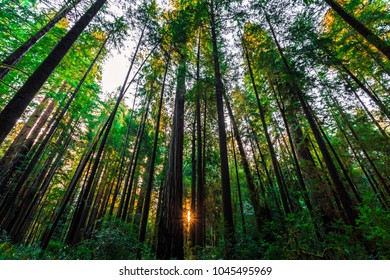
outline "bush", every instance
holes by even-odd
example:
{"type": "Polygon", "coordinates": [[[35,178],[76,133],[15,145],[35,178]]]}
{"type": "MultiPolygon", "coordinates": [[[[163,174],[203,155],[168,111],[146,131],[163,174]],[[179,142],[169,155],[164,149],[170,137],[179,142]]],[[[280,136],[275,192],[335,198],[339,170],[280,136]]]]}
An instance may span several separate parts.
{"type": "Polygon", "coordinates": [[[373,244],[371,244],[374,254],[370,258],[377,259],[390,259],[390,211],[382,209],[378,206],[372,206],[364,205],[359,208],[360,215],[357,221],[359,228],[367,240],[373,244]]]}
{"type": "Polygon", "coordinates": [[[117,260],[136,259],[138,250],[142,249],[138,241],[136,232],[133,226],[123,222],[119,219],[112,217],[103,220],[101,228],[95,231],[91,240],[87,240],[79,245],[74,252],[74,256],[80,258],[90,255],[90,259],[107,260],[117,260]]]}

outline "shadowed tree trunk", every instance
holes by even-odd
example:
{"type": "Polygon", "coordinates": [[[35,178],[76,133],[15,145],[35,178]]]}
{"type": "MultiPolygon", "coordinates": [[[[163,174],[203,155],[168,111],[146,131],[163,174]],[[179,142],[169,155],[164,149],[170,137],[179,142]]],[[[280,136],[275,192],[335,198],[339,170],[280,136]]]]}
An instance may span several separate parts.
{"type": "MultiPolygon", "coordinates": [[[[119,172],[112,200],[110,207],[109,213],[110,217],[113,213],[115,205],[116,199],[118,195],[121,188],[122,182],[124,178],[124,170],[123,170],[126,159],[126,152],[130,138],[130,133],[132,120],[133,118],[136,100],[137,94],[135,94],[134,97],[131,113],[129,121],[127,124],[127,128],[126,137],[125,141],[122,147],[122,152],[119,169],[119,172]]],[[[138,90],[135,91],[138,92],[138,90]]]]}
{"type": "Polygon", "coordinates": [[[129,168],[129,172],[126,178],[125,184],[126,194],[126,199],[124,202],[121,218],[124,221],[128,220],[131,218],[130,216],[133,211],[134,201],[130,202],[131,194],[133,193],[132,199],[134,199],[134,195],[136,192],[136,188],[133,188],[135,182],[137,185],[138,180],[135,180],[135,175],[138,163],[138,159],[142,143],[147,118],[149,110],[151,99],[152,94],[149,95],[147,102],[140,126],[139,134],[137,136],[135,148],[133,152],[132,157],[130,162],[131,172],[129,168]],[[130,206],[130,211],[128,210],[130,206]]]}
{"type": "Polygon", "coordinates": [[[3,79],[33,46],[44,36],[63,18],[77,5],[80,0],[70,1],[68,2],[72,2],[61,8],[57,14],[43,27],[35,34],[31,37],[24,43],[20,46],[12,53],[7,56],[0,64],[0,79],[3,79]]]}
{"type": "Polygon", "coordinates": [[[319,129],[312,114],[311,110],[308,103],[306,102],[304,94],[301,90],[297,84],[293,79],[293,71],[290,66],[278,41],[274,30],[269,18],[268,14],[264,11],[267,22],[270,28],[273,39],[283,63],[286,71],[289,77],[289,82],[294,95],[297,97],[310,126],[318,145],[322,155],[330,176],[336,189],[336,191],[339,197],[347,218],[346,222],[351,225],[355,225],[358,214],[356,210],[353,206],[353,202],[349,196],[344,185],[341,180],[337,169],[322,137],[319,129]]]}
{"type": "MultiPolygon", "coordinates": [[[[204,246],[204,241],[205,233],[204,235],[205,221],[204,196],[204,168],[202,140],[201,107],[200,100],[201,96],[200,85],[200,58],[201,36],[201,30],[198,36],[199,36],[197,49],[196,72],[196,80],[197,84],[196,93],[196,138],[197,144],[196,150],[197,154],[196,159],[197,157],[197,179],[196,208],[195,218],[196,230],[196,236],[195,245],[202,247],[204,246]]],[[[206,116],[203,117],[206,119],[206,116]]]]}
{"type": "Polygon", "coordinates": [[[3,156],[0,161],[0,185],[2,186],[0,189],[0,195],[6,190],[4,180],[10,172],[12,172],[14,164],[18,161],[20,153],[28,136],[38,120],[40,116],[43,112],[45,107],[48,100],[48,97],[45,96],[24,125],[3,156]]]}
{"type": "Polygon", "coordinates": [[[221,167],[222,194],[224,222],[225,250],[226,259],[230,259],[234,256],[235,236],[235,231],[233,219],[233,213],[231,197],[231,192],[228,157],[227,146],[225,122],[223,101],[223,97],[225,93],[225,89],[222,80],[217,43],[217,37],[214,1],[211,1],[210,8],[210,20],[212,41],[215,81],[216,101],[217,105],[218,125],[219,143],[221,167]]]}
{"type": "MultiPolygon", "coordinates": [[[[255,215],[257,227],[258,232],[260,232],[262,228],[265,211],[262,208],[257,190],[256,190],[250,168],[249,167],[249,163],[247,157],[241,137],[239,129],[233,114],[232,108],[226,95],[224,95],[226,107],[227,107],[229,116],[233,127],[233,133],[236,140],[241,160],[241,163],[243,167],[246,178],[247,184],[250,194],[250,196],[255,215]]],[[[242,203],[240,197],[240,203],[242,203]]],[[[234,155],[235,157],[235,150],[234,155]]]]}
{"type": "Polygon", "coordinates": [[[191,194],[190,215],[190,219],[188,222],[189,227],[190,231],[190,235],[191,247],[195,246],[196,236],[196,223],[193,222],[194,213],[196,212],[196,178],[197,174],[196,151],[196,114],[195,112],[194,119],[192,124],[191,149],[191,194]]]}
{"type": "Polygon", "coordinates": [[[390,47],[385,41],[380,38],[370,30],[362,23],[354,17],[345,11],[343,7],[335,1],[331,0],[324,0],[339,16],[353,28],[362,36],[375,47],[380,51],[390,60],[390,47]]]}
{"type": "Polygon", "coordinates": [[[184,259],[184,247],[183,208],[182,204],[183,196],[183,151],[184,129],[184,97],[186,90],[185,84],[186,80],[186,56],[181,54],[179,66],[177,72],[177,81],[175,105],[171,137],[169,151],[166,176],[161,195],[161,211],[158,223],[158,236],[157,253],[156,255],[158,259],[184,259]]]}
{"type": "Polygon", "coordinates": [[[2,143],[30,103],[40,89],[55,69],[83,31],[107,1],[108,0],[97,0],[74,25],[70,30],[60,41],[47,57],[28,79],[22,87],[18,91],[10,101],[0,113],[0,144],[2,143]]]}
{"type": "Polygon", "coordinates": [[[275,150],[268,130],[268,126],[265,117],[264,109],[261,103],[260,98],[254,76],[248,51],[245,44],[243,39],[243,45],[244,51],[249,73],[251,80],[252,86],[256,96],[257,105],[259,110],[262,125],[263,129],[266,139],[272,162],[277,182],[284,210],[286,214],[292,213],[291,206],[289,203],[289,201],[287,189],[283,181],[283,177],[280,171],[279,165],[275,150]]]}
{"type": "Polygon", "coordinates": [[[241,218],[243,233],[246,234],[247,234],[245,218],[244,214],[242,198],[240,181],[239,178],[238,168],[236,152],[234,140],[234,137],[232,137],[232,146],[234,159],[235,171],[237,184],[237,188],[239,203],[241,218]]]}
{"type": "MultiPolygon", "coordinates": [[[[17,183],[15,187],[13,184],[18,181],[19,176],[14,176],[11,180],[14,183],[9,183],[11,188],[8,194],[3,201],[0,207],[0,221],[2,218],[2,227],[9,231],[10,229],[10,224],[14,222],[13,220],[15,214],[18,210],[21,205],[20,204],[23,197],[23,193],[25,190],[22,183],[17,183]]],[[[49,118],[54,108],[55,104],[54,100],[51,100],[44,112],[37,122],[36,127],[32,131],[27,140],[25,144],[24,151],[22,151],[27,161],[31,159],[28,155],[35,141],[37,141],[39,133],[41,132],[41,129],[45,124],[49,118]]]]}
{"type": "Polygon", "coordinates": [[[153,184],[154,171],[155,167],[155,163],[157,152],[158,141],[160,125],[162,105],[163,103],[163,99],[165,88],[165,83],[170,61],[169,57],[166,62],[166,66],[162,85],[159,102],[158,108],[157,119],[155,129],[154,141],[153,146],[152,157],[151,155],[150,165],[146,188],[145,199],[143,207],[142,218],[141,222],[139,238],[140,242],[145,242],[146,228],[149,214],[152,188],[153,184]]]}

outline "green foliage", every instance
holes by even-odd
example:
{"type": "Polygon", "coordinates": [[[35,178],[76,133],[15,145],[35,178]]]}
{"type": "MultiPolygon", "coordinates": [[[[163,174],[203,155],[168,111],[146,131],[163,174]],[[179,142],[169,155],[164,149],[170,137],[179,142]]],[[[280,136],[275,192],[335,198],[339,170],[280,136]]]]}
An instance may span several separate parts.
{"type": "Polygon", "coordinates": [[[198,259],[207,260],[220,260],[224,258],[224,248],[221,246],[207,246],[203,248],[195,248],[193,249],[197,249],[197,255],[198,259]]]}
{"type": "Polygon", "coordinates": [[[137,239],[137,235],[133,226],[122,222],[121,220],[115,218],[111,219],[105,219],[102,224],[102,228],[94,233],[94,237],[91,241],[87,241],[87,243],[93,251],[93,259],[135,259],[137,250],[139,249],[139,245],[137,239]]]}
{"type": "MultiPolygon", "coordinates": [[[[272,0],[248,1],[248,6],[235,9],[243,1],[226,1],[214,0],[218,51],[223,82],[230,101],[264,213],[261,230],[257,229],[255,215],[239,153],[237,159],[246,229],[244,233],[239,206],[231,142],[228,138],[230,176],[233,201],[236,243],[233,250],[235,259],[390,259],[390,212],[386,210],[389,162],[389,120],[366,91],[385,104],[389,104],[389,62],[331,9],[319,0],[282,1],[272,0]],[[346,225],[343,206],[337,205],[338,194],[334,190],[323,155],[306,119],[302,115],[304,102],[308,104],[314,120],[323,130],[335,152],[332,159],[351,198],[362,197],[363,203],[356,203],[359,214],[356,226],[346,225]],[[290,201],[293,214],[285,215],[278,190],[283,185],[276,181],[276,168],[280,169],[290,201]],[[302,90],[305,101],[300,103],[292,82],[302,90]],[[258,90],[264,116],[260,116],[254,89],[258,90]],[[358,195],[352,193],[346,179],[349,175],[358,195]],[[253,71],[253,84],[249,72],[246,51],[253,71]],[[342,173],[335,156],[339,157],[346,172],[342,173]],[[275,149],[276,163],[271,159],[271,148],[275,149]],[[298,176],[298,169],[302,172],[303,186],[298,176]],[[265,136],[265,128],[270,133],[270,142],[265,136]],[[293,159],[293,152],[297,155],[298,167],[293,159]],[[281,50],[275,45],[278,39],[281,50]],[[287,127],[292,135],[289,140],[287,127]]],[[[34,175],[25,182],[19,194],[23,202],[31,199],[23,196],[35,182],[48,178],[48,170],[60,156],[58,165],[46,189],[39,188],[36,205],[31,208],[31,234],[23,237],[26,244],[13,244],[6,232],[0,232],[0,259],[154,259],[158,210],[161,188],[165,180],[175,102],[173,95],[177,82],[175,72],[185,72],[186,76],[183,180],[184,190],[188,202],[189,187],[192,182],[191,144],[196,99],[200,96],[202,140],[204,146],[206,229],[206,246],[192,248],[186,243],[186,258],[222,260],[225,256],[223,206],[214,78],[213,50],[210,35],[210,1],[175,0],[160,8],[160,1],[137,1],[132,8],[133,1],[118,1],[125,15],[117,18],[105,10],[104,15],[83,33],[51,76],[0,150],[3,155],[30,113],[45,95],[55,99],[57,108],[62,109],[109,33],[110,38],[102,55],[88,76],[45,151],[34,168],[34,175]],[[86,184],[98,147],[85,167],[47,248],[43,253],[36,245],[58,209],[80,162],[96,140],[117,99],[117,92],[101,93],[102,63],[111,49],[121,47],[134,28],[144,31],[140,50],[132,72],[139,66],[138,58],[144,58],[152,46],[157,46],[139,73],[134,111],[125,102],[121,103],[112,125],[88,198],[93,205],[85,214],[93,233],[76,245],[71,246],[63,243],[64,238],[86,184]],[[125,222],[115,217],[124,188],[124,183],[135,146],[135,139],[149,97],[150,105],[135,173],[131,208],[138,208],[138,214],[128,213],[129,217],[139,221],[142,192],[148,175],[159,97],[168,55],[170,59],[164,96],[147,238],[147,243],[139,244],[137,222],[125,222]],[[61,156],[62,137],[71,139],[65,153],[61,156]],[[112,207],[114,215],[101,218],[112,207]],[[106,17],[113,16],[113,22],[101,22],[106,17]],[[197,78],[197,61],[200,66],[200,82],[197,78]],[[200,62],[196,55],[200,39],[200,62]]],[[[0,4],[0,57],[4,58],[44,25],[53,11],[42,7],[34,1],[3,0],[0,4]]],[[[0,84],[0,109],[4,107],[15,92],[28,78],[72,25],[72,16],[60,22],[31,49],[0,84]]],[[[340,1],[344,8],[381,37],[388,41],[389,5],[384,1],[354,1],[340,1]]],[[[226,120],[226,130],[231,130],[231,122],[226,120]]]]}
{"type": "MultiPolygon", "coordinates": [[[[27,246],[23,244],[13,244],[9,241],[2,242],[0,239],[0,260],[34,260],[41,259],[41,255],[42,251],[39,247],[35,246],[27,246]]],[[[4,240],[5,235],[6,234],[2,233],[2,240],[4,240]]]]}
{"type": "Polygon", "coordinates": [[[390,259],[390,210],[385,210],[376,205],[372,206],[367,204],[359,207],[360,216],[357,222],[361,231],[366,239],[371,243],[369,245],[374,253],[373,257],[383,259],[390,259]]]}

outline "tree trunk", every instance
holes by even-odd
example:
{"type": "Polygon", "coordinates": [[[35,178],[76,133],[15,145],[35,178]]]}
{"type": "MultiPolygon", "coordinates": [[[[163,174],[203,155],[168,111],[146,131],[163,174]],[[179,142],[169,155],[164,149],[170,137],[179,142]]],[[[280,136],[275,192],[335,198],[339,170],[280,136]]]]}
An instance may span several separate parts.
{"type": "MultiPolygon", "coordinates": [[[[201,95],[200,86],[200,58],[201,36],[201,30],[198,36],[199,36],[197,49],[196,72],[196,81],[197,85],[196,94],[196,134],[197,166],[197,179],[196,208],[195,218],[196,230],[195,237],[196,235],[195,245],[200,247],[204,247],[204,240],[205,236],[204,232],[205,224],[204,194],[204,163],[203,156],[204,154],[202,144],[202,132],[200,100],[201,95]]],[[[206,119],[206,116],[203,117],[206,119]]]]}
{"type": "MultiPolygon", "coordinates": [[[[75,126],[71,126],[71,130],[68,134],[65,129],[62,135],[58,139],[56,146],[60,148],[60,152],[55,156],[56,151],[52,151],[52,155],[49,156],[45,165],[45,168],[38,179],[31,188],[28,192],[30,198],[27,196],[22,204],[26,206],[24,213],[20,217],[20,223],[19,227],[16,227],[16,221],[13,226],[14,236],[15,234],[14,241],[18,243],[22,241],[25,237],[27,231],[33,221],[34,216],[39,204],[46,193],[48,189],[50,183],[54,177],[55,173],[63,159],[64,154],[67,152],[67,148],[72,140],[72,136],[75,126]],[[47,172],[44,171],[47,169],[47,172]]],[[[69,124],[73,121],[71,120],[69,124]]]]}
{"type": "Polygon", "coordinates": [[[219,146],[220,151],[221,171],[222,189],[223,209],[224,221],[225,251],[226,259],[231,259],[234,253],[235,239],[235,231],[233,219],[233,212],[231,198],[231,192],[228,157],[226,136],[225,119],[224,114],[223,97],[225,93],[225,89],[223,84],[220,70],[219,53],[218,54],[217,39],[214,6],[214,1],[211,1],[210,18],[214,65],[215,83],[217,108],[218,120],[219,146]]]}
{"type": "MultiPolygon", "coordinates": [[[[145,129],[145,126],[149,110],[151,99],[152,94],[150,94],[146,105],[142,120],[140,124],[140,131],[138,136],[137,134],[137,139],[135,147],[133,153],[130,167],[132,167],[131,171],[127,176],[125,184],[125,188],[127,191],[126,195],[126,199],[124,203],[123,210],[121,217],[123,221],[129,220],[129,214],[128,212],[132,213],[133,209],[128,210],[130,205],[134,205],[130,201],[132,190],[135,194],[136,190],[135,188],[133,191],[133,187],[136,169],[137,169],[138,159],[140,152],[142,142],[145,129]]],[[[135,182],[137,183],[137,179],[135,182]]]]}
{"type": "Polygon", "coordinates": [[[169,156],[167,166],[167,172],[161,196],[161,211],[158,223],[158,230],[157,259],[184,259],[184,241],[183,208],[182,204],[183,196],[183,151],[184,129],[184,97],[186,90],[185,84],[186,80],[186,54],[181,54],[179,66],[177,72],[177,83],[175,105],[169,152],[169,156]]]}
{"type": "Polygon", "coordinates": [[[125,162],[126,154],[126,150],[130,139],[130,135],[131,125],[133,117],[137,94],[135,94],[133,104],[129,121],[127,125],[128,125],[126,134],[126,138],[124,143],[122,147],[122,152],[119,169],[119,172],[116,185],[115,188],[114,193],[110,207],[109,213],[110,217],[113,213],[116,200],[117,197],[121,188],[122,182],[124,178],[123,169],[125,162]]]}
{"type": "Polygon", "coordinates": [[[380,51],[390,60],[390,46],[383,40],[376,35],[370,30],[362,23],[354,17],[347,13],[343,7],[336,2],[332,0],[324,0],[338,15],[362,36],[370,43],[380,51]]]}
{"type": "Polygon", "coordinates": [[[0,185],[2,186],[0,189],[0,195],[6,190],[5,185],[5,181],[4,180],[10,172],[12,172],[14,164],[18,161],[20,153],[28,136],[38,120],[40,116],[43,112],[45,107],[48,100],[48,96],[45,96],[40,103],[35,109],[32,115],[31,115],[9,147],[0,161],[0,185]]]}
{"type": "Polygon", "coordinates": [[[345,212],[347,216],[347,220],[346,222],[352,225],[356,225],[356,221],[358,214],[356,210],[353,206],[353,202],[350,198],[346,190],[344,185],[341,180],[337,169],[334,163],[323,139],[310,109],[309,105],[305,99],[304,94],[296,83],[293,79],[294,76],[291,68],[276,37],[273,27],[270,22],[268,14],[265,15],[265,16],[271,31],[274,42],[276,44],[278,52],[281,58],[285,68],[286,72],[289,76],[289,82],[294,93],[298,99],[315,137],[324,159],[326,165],[337,192],[339,196],[345,212]]]}
{"type": "MultiPolygon", "coordinates": [[[[248,188],[250,193],[250,197],[255,214],[256,223],[257,227],[257,231],[260,232],[262,229],[264,217],[263,217],[265,212],[261,205],[258,193],[255,187],[249,164],[247,157],[241,137],[239,129],[233,114],[232,108],[226,95],[224,95],[226,107],[227,107],[229,116],[233,127],[233,133],[236,140],[241,160],[242,167],[243,167],[246,178],[248,188]]],[[[234,153],[235,156],[235,150],[234,153]]],[[[234,145],[234,140],[233,143],[234,145]]]]}
{"type": "Polygon", "coordinates": [[[0,113],[0,145],[7,136],[37,93],[55,69],[83,31],[98,12],[107,1],[108,0],[97,0],[75,24],[65,36],[60,41],[47,57],[28,79],[25,83],[0,113]]]}
{"type": "Polygon", "coordinates": [[[56,15],[43,27],[35,34],[19,47],[12,53],[7,56],[0,64],[0,79],[4,79],[4,78],[11,70],[24,56],[40,39],[44,36],[63,18],[77,5],[80,0],[71,1],[69,2],[74,2],[69,5],[62,7],[56,15]]]}
{"type": "Polygon", "coordinates": [[[94,139],[91,147],[85,151],[85,153],[79,163],[73,176],[71,181],[59,206],[59,210],[54,213],[51,219],[50,225],[47,227],[42,236],[40,246],[44,251],[46,249],[53,234],[65,211],[68,204],[73,196],[78,182],[82,175],[87,164],[90,160],[92,156],[96,149],[97,144],[99,140],[103,134],[109,121],[109,118],[105,123],[98,135],[94,139]]]}
{"type": "Polygon", "coordinates": [[[157,119],[155,129],[154,141],[153,145],[153,149],[151,157],[146,189],[145,198],[140,229],[139,240],[141,243],[145,241],[146,230],[149,213],[150,207],[151,195],[153,184],[154,173],[155,167],[155,163],[157,152],[158,141],[160,125],[162,105],[163,103],[163,97],[164,95],[166,78],[170,62],[170,58],[168,58],[166,62],[166,66],[162,85],[161,90],[158,108],[157,119]]]}
{"type": "Polygon", "coordinates": [[[247,63],[248,69],[252,84],[256,97],[257,104],[260,114],[261,121],[263,129],[266,139],[272,162],[279,190],[281,197],[284,210],[286,214],[291,213],[291,205],[289,204],[288,197],[287,189],[283,181],[282,175],[279,168],[279,164],[271,138],[269,134],[263,106],[260,101],[260,98],[254,76],[248,51],[245,45],[245,43],[243,40],[243,46],[247,63]]]}
{"type": "MultiPolygon", "coordinates": [[[[234,160],[236,177],[237,185],[238,197],[239,201],[239,205],[241,216],[241,220],[242,224],[243,234],[247,234],[246,227],[245,217],[244,214],[242,198],[240,182],[239,178],[238,169],[237,159],[235,145],[234,141],[234,137],[232,137],[232,145],[234,160]]],[[[256,216],[256,220],[257,222],[257,218],[256,216]]]]}
{"type": "MultiPolygon", "coordinates": [[[[23,195],[20,193],[24,191],[23,187],[23,183],[18,182],[6,198],[1,205],[0,217],[2,220],[2,226],[8,230],[9,232],[10,228],[10,223],[13,223],[14,216],[20,206],[23,195]]],[[[34,143],[37,139],[40,132],[42,128],[49,118],[54,108],[55,104],[54,100],[51,100],[41,117],[39,119],[35,127],[29,136],[26,143],[25,151],[22,152],[27,155],[34,143]]],[[[15,181],[17,182],[18,178],[17,177],[15,181]]],[[[27,170],[31,172],[33,170],[27,170]]],[[[27,161],[29,160],[27,156],[27,161]]]]}

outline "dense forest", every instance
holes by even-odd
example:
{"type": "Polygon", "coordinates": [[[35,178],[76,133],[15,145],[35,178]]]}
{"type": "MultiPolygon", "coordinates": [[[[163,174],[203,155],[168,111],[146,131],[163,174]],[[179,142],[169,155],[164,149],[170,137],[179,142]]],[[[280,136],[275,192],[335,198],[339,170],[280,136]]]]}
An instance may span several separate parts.
{"type": "Polygon", "coordinates": [[[390,259],[390,4],[384,0],[108,0],[0,0],[0,259],[390,259]],[[126,58],[122,62],[128,69],[113,92],[103,91],[103,76],[120,74],[104,71],[107,60],[119,52],[125,52],[126,58]]]}

